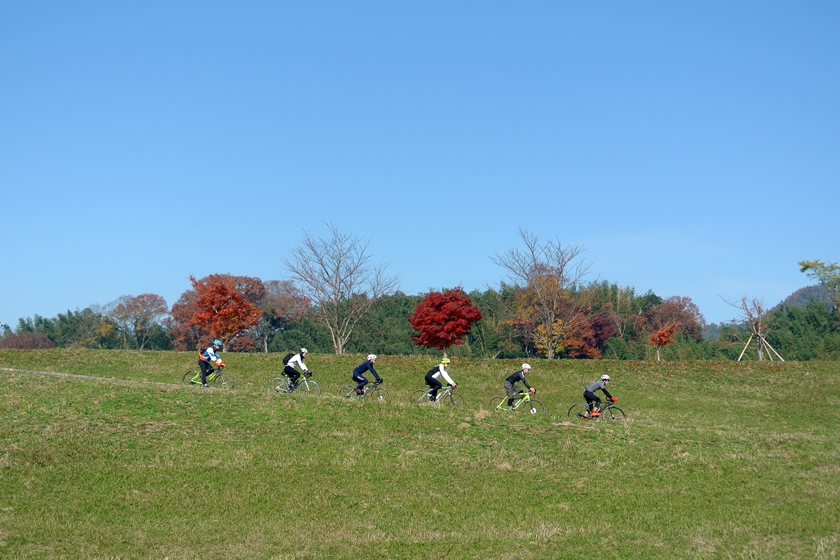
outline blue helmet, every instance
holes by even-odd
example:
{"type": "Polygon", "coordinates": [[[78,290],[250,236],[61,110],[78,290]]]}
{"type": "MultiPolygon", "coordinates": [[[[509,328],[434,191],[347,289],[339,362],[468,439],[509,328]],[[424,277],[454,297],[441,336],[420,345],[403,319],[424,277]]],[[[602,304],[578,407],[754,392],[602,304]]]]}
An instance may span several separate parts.
{"type": "Polygon", "coordinates": [[[216,339],[213,342],[214,345],[218,346],[222,346],[222,344],[220,340],[216,339]]]}

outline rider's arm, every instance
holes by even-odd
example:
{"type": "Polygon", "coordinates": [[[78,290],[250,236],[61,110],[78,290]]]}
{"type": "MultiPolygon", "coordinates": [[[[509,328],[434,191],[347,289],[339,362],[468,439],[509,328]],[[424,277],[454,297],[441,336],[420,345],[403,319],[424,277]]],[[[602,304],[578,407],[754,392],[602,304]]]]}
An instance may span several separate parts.
{"type": "Polygon", "coordinates": [[[602,387],[602,391],[608,399],[612,399],[612,396],[607,390],[605,386],[603,389],[602,387]]]}
{"type": "Polygon", "coordinates": [[[449,385],[455,385],[455,383],[448,374],[446,370],[442,365],[439,369],[440,372],[449,385]]]}
{"type": "Polygon", "coordinates": [[[296,354],[287,362],[287,366],[294,368],[297,363],[303,371],[308,371],[306,366],[300,354],[296,354]]]}
{"type": "Polygon", "coordinates": [[[369,369],[373,375],[377,380],[378,380],[382,379],[380,377],[374,368],[373,365],[369,365],[369,369]]]}

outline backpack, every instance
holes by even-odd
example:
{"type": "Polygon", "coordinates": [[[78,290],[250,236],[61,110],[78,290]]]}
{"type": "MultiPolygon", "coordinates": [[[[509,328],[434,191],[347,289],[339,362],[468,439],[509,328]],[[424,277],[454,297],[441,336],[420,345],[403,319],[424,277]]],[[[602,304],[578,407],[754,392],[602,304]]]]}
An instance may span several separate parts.
{"type": "Polygon", "coordinates": [[[285,365],[287,365],[289,361],[294,355],[294,353],[289,353],[283,358],[282,363],[285,365]]]}

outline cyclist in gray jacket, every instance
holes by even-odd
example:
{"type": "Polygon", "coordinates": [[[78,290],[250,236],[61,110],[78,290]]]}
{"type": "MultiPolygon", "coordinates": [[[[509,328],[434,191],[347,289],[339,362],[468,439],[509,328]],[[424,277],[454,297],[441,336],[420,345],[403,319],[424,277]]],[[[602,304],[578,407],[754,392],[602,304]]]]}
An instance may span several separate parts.
{"type": "Polygon", "coordinates": [[[600,406],[602,401],[594,392],[599,390],[602,391],[607,398],[612,402],[616,402],[617,398],[611,395],[606,388],[610,381],[610,376],[605,374],[601,376],[600,381],[594,381],[586,385],[583,395],[587,402],[590,416],[600,416],[600,406]]]}

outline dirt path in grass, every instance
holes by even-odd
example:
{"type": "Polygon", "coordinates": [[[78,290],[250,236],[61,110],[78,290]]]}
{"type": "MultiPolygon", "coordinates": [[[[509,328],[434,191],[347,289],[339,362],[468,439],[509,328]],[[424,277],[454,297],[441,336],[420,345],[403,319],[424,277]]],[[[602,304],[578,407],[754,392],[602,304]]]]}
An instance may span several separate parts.
{"type": "Polygon", "coordinates": [[[90,376],[86,375],[34,370],[30,370],[4,367],[0,367],[0,371],[46,376],[70,378],[84,380],[91,380],[105,382],[132,384],[148,384],[165,387],[177,387],[180,385],[174,385],[170,383],[157,382],[144,380],[131,380],[107,377],[90,376]]]}

